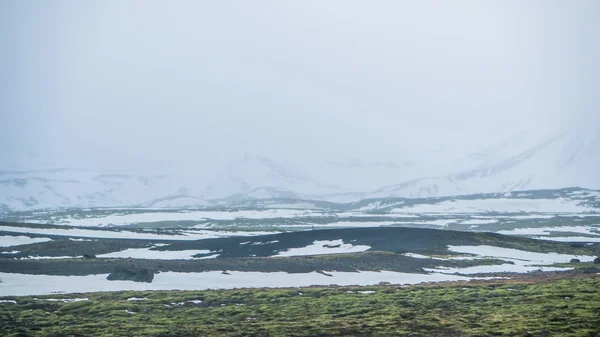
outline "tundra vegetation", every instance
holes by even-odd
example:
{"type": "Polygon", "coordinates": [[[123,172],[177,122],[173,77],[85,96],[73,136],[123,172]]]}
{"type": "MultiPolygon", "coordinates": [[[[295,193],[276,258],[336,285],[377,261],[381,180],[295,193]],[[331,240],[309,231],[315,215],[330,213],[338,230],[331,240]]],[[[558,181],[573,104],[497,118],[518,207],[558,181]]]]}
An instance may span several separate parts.
{"type": "Polygon", "coordinates": [[[0,335],[9,337],[16,336],[285,336],[569,336],[600,336],[600,277],[590,263],[586,267],[565,273],[532,273],[515,278],[407,286],[382,285],[365,287],[324,287],[190,291],[112,292],[3,298],[0,304],[0,335]]]}

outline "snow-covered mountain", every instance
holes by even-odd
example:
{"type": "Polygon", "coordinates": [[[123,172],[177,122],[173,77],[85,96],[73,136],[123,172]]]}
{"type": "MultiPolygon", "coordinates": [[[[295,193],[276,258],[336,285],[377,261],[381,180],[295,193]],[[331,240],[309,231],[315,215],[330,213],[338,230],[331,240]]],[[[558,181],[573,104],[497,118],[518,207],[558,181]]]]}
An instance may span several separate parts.
{"type": "MultiPolygon", "coordinates": [[[[524,190],[561,188],[576,186],[596,189],[600,188],[600,127],[591,127],[584,132],[578,133],[562,133],[554,137],[511,153],[504,148],[495,149],[499,152],[502,151],[507,154],[494,160],[488,158],[494,155],[495,150],[490,150],[483,166],[437,177],[425,177],[383,187],[370,194],[375,197],[426,197],[501,192],[524,190]]],[[[510,149],[518,149],[518,144],[510,144],[510,149]]]]}
{"type": "Polygon", "coordinates": [[[139,171],[125,170],[54,169],[0,171],[0,211],[58,208],[105,207],[126,206],[167,207],[208,206],[216,203],[275,198],[322,200],[340,202],[350,202],[368,198],[408,197],[415,198],[572,187],[600,189],[600,126],[591,125],[540,140],[527,133],[520,133],[503,143],[451,161],[434,158],[427,161],[411,161],[407,160],[367,162],[356,159],[343,161],[329,160],[303,165],[284,165],[268,157],[246,156],[236,159],[212,156],[195,165],[179,167],[174,164],[170,167],[155,170],[147,169],[139,171]]]}
{"type": "Polygon", "coordinates": [[[294,197],[299,198],[308,193],[327,194],[343,192],[343,189],[321,183],[311,178],[297,174],[265,157],[247,157],[231,162],[211,162],[196,168],[192,167],[185,168],[184,172],[175,170],[165,173],[136,173],[117,171],[105,171],[70,169],[58,169],[23,171],[8,171],[0,172],[0,210],[17,210],[51,208],[132,206],[165,207],[200,206],[210,205],[212,200],[226,199],[237,200],[248,198],[294,197]]]}

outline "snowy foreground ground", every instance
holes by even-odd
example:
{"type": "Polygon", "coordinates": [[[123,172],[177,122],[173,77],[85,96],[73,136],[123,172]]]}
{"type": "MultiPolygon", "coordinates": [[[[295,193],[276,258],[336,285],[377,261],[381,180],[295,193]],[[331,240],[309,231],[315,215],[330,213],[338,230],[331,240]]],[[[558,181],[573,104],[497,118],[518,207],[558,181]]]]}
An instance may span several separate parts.
{"type": "Polygon", "coordinates": [[[3,282],[0,286],[0,296],[42,295],[44,294],[131,290],[195,290],[274,287],[304,287],[314,285],[373,285],[383,282],[389,282],[393,284],[414,284],[426,282],[469,280],[469,277],[442,274],[438,273],[424,274],[413,274],[384,271],[380,272],[328,272],[331,276],[323,275],[315,272],[309,273],[292,274],[280,272],[272,273],[250,272],[239,272],[233,271],[226,274],[216,272],[190,273],[163,272],[156,275],[152,283],[140,283],[128,281],[106,281],[107,274],[80,276],[57,276],[14,274],[0,273],[0,278],[3,282]]]}
{"type": "MultiPolygon", "coordinates": [[[[481,246],[454,246],[448,247],[450,251],[468,255],[447,259],[467,259],[496,258],[503,259],[506,263],[499,265],[488,265],[460,268],[434,268],[425,270],[429,273],[405,273],[386,271],[339,272],[331,271],[324,273],[312,272],[308,273],[217,271],[195,273],[159,272],[151,283],[142,283],[127,281],[110,281],[106,279],[108,274],[100,274],[80,276],[40,275],[9,273],[0,273],[0,296],[33,295],[103,291],[136,290],[190,290],[223,289],[255,287],[300,287],[316,285],[373,285],[383,282],[394,284],[414,284],[426,282],[453,281],[464,281],[483,278],[470,275],[501,272],[522,273],[534,271],[559,271],[571,269],[547,266],[556,263],[566,263],[575,258],[583,262],[593,261],[594,255],[575,255],[551,253],[536,253],[499,247],[481,246]]],[[[340,253],[339,248],[327,248],[323,242],[316,242],[304,249],[291,249],[281,256],[294,256],[310,254],[321,254],[340,253]]],[[[444,258],[407,253],[406,255],[418,259],[433,259],[444,260],[444,258]]],[[[161,256],[154,255],[133,257],[155,259],[161,256]]],[[[363,251],[365,247],[359,247],[356,251],[363,251]]],[[[334,245],[337,241],[324,243],[334,245]]],[[[176,253],[165,251],[165,255],[176,253]]],[[[272,257],[277,260],[282,257],[272,257]]]]}

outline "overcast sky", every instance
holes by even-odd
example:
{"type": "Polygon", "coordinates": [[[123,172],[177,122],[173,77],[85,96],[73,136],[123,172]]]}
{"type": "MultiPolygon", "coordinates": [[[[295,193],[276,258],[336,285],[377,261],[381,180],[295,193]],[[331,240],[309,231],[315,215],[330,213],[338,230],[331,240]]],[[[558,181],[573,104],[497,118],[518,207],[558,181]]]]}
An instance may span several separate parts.
{"type": "Polygon", "coordinates": [[[148,163],[158,158],[181,162],[198,161],[213,152],[233,156],[248,154],[308,161],[325,158],[403,161],[434,154],[453,159],[497,143],[522,130],[534,130],[545,137],[567,125],[591,118],[598,122],[600,77],[600,1],[316,1],[40,1],[0,0],[0,149],[4,167],[34,167],[41,164],[30,158],[53,158],[64,166],[93,165],[118,168],[127,163],[148,163]]]}

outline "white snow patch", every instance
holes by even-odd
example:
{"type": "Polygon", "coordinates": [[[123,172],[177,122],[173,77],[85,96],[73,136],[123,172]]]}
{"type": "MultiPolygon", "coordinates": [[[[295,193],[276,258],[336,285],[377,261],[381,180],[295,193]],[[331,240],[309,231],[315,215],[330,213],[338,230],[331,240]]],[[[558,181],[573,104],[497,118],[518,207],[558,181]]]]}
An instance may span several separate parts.
{"type": "Polygon", "coordinates": [[[491,212],[514,213],[524,212],[547,213],[557,214],[558,213],[581,213],[595,211],[599,210],[585,205],[579,205],[580,201],[564,198],[542,199],[525,199],[499,198],[497,199],[454,200],[448,200],[433,204],[421,204],[398,208],[393,209],[392,213],[449,213],[453,214],[458,213],[476,213],[491,212]]]}
{"type": "Polygon", "coordinates": [[[468,267],[464,268],[446,268],[442,267],[434,268],[423,268],[427,271],[453,274],[455,273],[466,274],[510,272],[517,273],[524,273],[534,271],[561,271],[573,269],[571,268],[545,267],[549,265],[556,263],[565,263],[574,258],[580,259],[582,262],[593,261],[594,256],[574,255],[551,253],[538,253],[506,248],[483,245],[478,246],[447,246],[450,251],[476,255],[480,258],[494,258],[506,260],[514,264],[489,265],[468,267]]]}
{"type": "Polygon", "coordinates": [[[54,259],[68,259],[81,258],[84,256],[30,256],[26,257],[23,257],[19,259],[26,260],[35,260],[54,259]]]}
{"type": "Polygon", "coordinates": [[[376,210],[382,208],[389,208],[397,206],[400,206],[404,204],[404,201],[397,202],[388,204],[382,201],[377,201],[357,209],[357,211],[369,211],[376,210]]]}
{"type": "Polygon", "coordinates": [[[0,300],[0,303],[6,303],[17,304],[17,302],[13,300],[0,300]]]}
{"type": "Polygon", "coordinates": [[[124,258],[147,259],[172,260],[190,259],[194,259],[192,255],[201,254],[208,254],[212,252],[209,250],[191,250],[171,251],[167,251],[149,250],[154,247],[148,248],[131,248],[120,251],[97,255],[97,257],[102,258],[124,258]]]}
{"type": "Polygon", "coordinates": [[[530,238],[536,239],[552,241],[561,242],[600,242],[600,237],[591,237],[575,236],[559,237],[543,236],[540,236],[536,237],[532,237],[530,238]]]}
{"type": "Polygon", "coordinates": [[[279,203],[281,204],[268,204],[263,206],[264,208],[269,209],[273,208],[276,209],[314,209],[319,210],[323,208],[319,207],[318,208],[315,204],[309,203],[289,203],[283,204],[279,203]]]}
{"type": "Polygon", "coordinates": [[[449,251],[467,254],[474,254],[483,257],[500,258],[518,261],[533,262],[537,264],[543,264],[566,263],[575,258],[579,258],[582,262],[593,261],[595,256],[576,255],[553,253],[538,253],[514,249],[483,245],[477,246],[448,246],[449,251]]]}
{"type": "Polygon", "coordinates": [[[432,257],[420,254],[414,253],[403,253],[401,255],[413,258],[424,259],[433,259],[444,260],[446,259],[440,258],[432,257]]]}
{"type": "Polygon", "coordinates": [[[473,256],[454,256],[445,258],[430,256],[420,254],[412,253],[403,253],[402,255],[409,257],[423,259],[444,260],[472,260],[477,258],[473,256]]]}
{"type": "Polygon", "coordinates": [[[456,222],[456,220],[452,219],[440,219],[436,220],[426,221],[415,222],[415,224],[421,224],[434,225],[438,226],[445,227],[448,225],[456,222]]]}
{"type": "Polygon", "coordinates": [[[106,216],[81,218],[68,217],[62,218],[54,223],[59,225],[80,226],[90,227],[91,226],[122,226],[140,223],[147,223],[169,221],[219,220],[252,219],[290,218],[313,215],[320,215],[321,213],[308,210],[288,209],[269,209],[267,210],[243,210],[227,212],[228,211],[190,211],[168,212],[145,212],[125,214],[111,214],[106,216]]]}
{"type": "Polygon", "coordinates": [[[126,299],[129,301],[143,301],[148,299],[146,298],[142,298],[133,297],[126,299]]]}
{"type": "Polygon", "coordinates": [[[278,240],[272,240],[274,241],[262,242],[253,242],[249,245],[264,245],[268,244],[277,243],[280,241],[278,240]]]}
{"type": "Polygon", "coordinates": [[[500,221],[496,219],[469,219],[471,220],[466,220],[459,222],[462,224],[476,225],[487,224],[492,224],[497,223],[500,221]]]}
{"type": "MultiPolygon", "coordinates": [[[[152,283],[143,283],[124,281],[106,281],[107,274],[80,276],[37,275],[8,273],[0,273],[0,277],[3,281],[0,285],[0,296],[17,296],[49,294],[59,291],[66,291],[74,293],[103,291],[140,290],[195,290],[270,287],[299,287],[315,285],[374,285],[384,281],[393,284],[414,284],[426,282],[455,281],[466,281],[473,278],[469,277],[436,273],[426,274],[415,274],[386,271],[376,272],[371,271],[357,272],[327,272],[333,276],[326,276],[316,272],[306,273],[295,273],[275,272],[271,273],[230,271],[230,275],[225,275],[220,271],[210,271],[212,272],[190,273],[166,272],[157,274],[152,283]]],[[[63,299],[71,302],[75,299],[63,299]]]]}
{"type": "Polygon", "coordinates": [[[374,214],[366,213],[358,211],[352,211],[348,212],[343,212],[337,213],[337,216],[341,218],[352,217],[367,217],[376,218],[380,217],[391,218],[420,218],[420,216],[415,214],[404,214],[386,213],[380,214],[382,213],[374,214]]]}
{"type": "Polygon", "coordinates": [[[79,298],[65,299],[67,298],[61,299],[57,299],[53,298],[47,299],[40,299],[36,298],[35,300],[49,301],[52,302],[62,302],[67,303],[84,301],[88,301],[90,299],[88,298],[79,298]]]}
{"type": "MultiPolygon", "coordinates": [[[[0,247],[7,247],[23,245],[36,243],[47,242],[52,240],[49,238],[35,238],[24,236],[18,236],[0,235],[0,247]]],[[[7,226],[0,226],[0,229],[0,230],[5,231],[11,231],[7,230],[1,228],[7,226]]],[[[13,227],[8,227],[11,228],[13,227]]]]}
{"type": "Polygon", "coordinates": [[[525,273],[535,271],[564,271],[574,269],[572,268],[549,267],[541,266],[530,266],[522,265],[502,264],[500,265],[490,265],[476,266],[461,268],[448,268],[444,267],[432,268],[424,268],[424,270],[431,272],[437,272],[453,274],[456,273],[467,275],[483,273],[505,273],[503,272],[512,273],[525,273]]]}
{"type": "Polygon", "coordinates": [[[337,221],[339,222],[323,223],[304,223],[288,225],[282,227],[296,228],[300,227],[313,228],[311,227],[320,228],[352,228],[373,227],[377,227],[386,226],[394,224],[394,222],[385,221],[387,222],[374,221],[337,221]]]}
{"type": "Polygon", "coordinates": [[[510,216],[511,219],[519,220],[536,219],[550,219],[555,217],[557,215],[551,215],[533,214],[529,214],[527,215],[522,215],[510,216]]]}
{"type": "Polygon", "coordinates": [[[600,231],[600,227],[584,226],[559,226],[555,227],[541,227],[519,228],[514,229],[510,230],[501,230],[496,232],[500,234],[511,235],[548,235],[552,232],[569,232],[586,234],[595,235],[600,235],[600,233],[590,231],[594,228],[600,231]]]}
{"type": "Polygon", "coordinates": [[[334,254],[356,252],[362,252],[367,250],[371,248],[370,246],[360,245],[344,244],[342,238],[337,240],[318,240],[314,241],[311,245],[305,247],[288,249],[287,251],[283,251],[279,252],[276,256],[287,256],[285,257],[294,256],[314,255],[325,254],[334,254]],[[340,247],[325,247],[328,246],[339,246],[340,247]]]}
{"type": "MultiPolygon", "coordinates": [[[[153,240],[195,240],[213,238],[229,237],[234,236],[251,236],[273,234],[277,234],[274,232],[252,232],[240,231],[236,232],[228,231],[214,231],[208,230],[182,231],[181,235],[167,234],[142,233],[124,230],[95,230],[79,229],[57,228],[34,228],[6,226],[0,226],[0,231],[19,233],[26,233],[48,235],[65,236],[95,238],[134,239],[153,240]]],[[[49,238],[39,238],[45,241],[49,241],[49,238]]]]}

